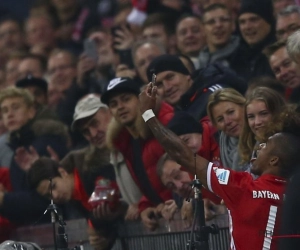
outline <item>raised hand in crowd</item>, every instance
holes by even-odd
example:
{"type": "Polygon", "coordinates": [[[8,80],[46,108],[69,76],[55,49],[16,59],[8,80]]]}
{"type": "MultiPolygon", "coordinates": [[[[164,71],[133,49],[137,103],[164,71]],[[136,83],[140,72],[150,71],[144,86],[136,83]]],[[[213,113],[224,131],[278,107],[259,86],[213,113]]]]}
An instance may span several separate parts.
{"type": "Polygon", "coordinates": [[[101,203],[103,204],[100,204],[92,210],[93,217],[96,219],[103,220],[113,220],[117,218],[122,214],[124,214],[125,210],[125,205],[122,203],[118,206],[112,209],[109,204],[105,203],[101,203]]]}
{"type": "MultiPolygon", "coordinates": [[[[30,169],[32,165],[36,160],[40,158],[39,154],[37,152],[34,147],[30,146],[28,150],[24,147],[21,147],[17,148],[15,155],[15,157],[14,157],[16,162],[21,169],[26,172],[30,169]]],[[[60,160],[58,154],[49,146],[47,146],[47,151],[49,154],[51,159],[55,161],[59,161],[60,160]]]]}
{"type": "Polygon", "coordinates": [[[97,63],[93,58],[89,57],[85,54],[83,52],[79,58],[79,60],[77,66],[77,83],[79,86],[83,86],[85,77],[88,73],[94,70],[95,70],[97,63]]]}
{"type": "Polygon", "coordinates": [[[120,28],[116,29],[115,28],[115,33],[113,39],[113,45],[114,49],[119,50],[126,50],[131,49],[132,45],[134,42],[135,38],[132,32],[129,27],[125,25],[121,25],[120,28]]]}
{"type": "Polygon", "coordinates": [[[141,219],[144,226],[151,231],[154,231],[158,226],[159,225],[158,220],[159,211],[161,211],[163,204],[163,203],[158,206],[159,209],[156,208],[158,207],[149,207],[147,208],[141,212],[141,219]]]}
{"type": "Polygon", "coordinates": [[[185,200],[184,200],[180,211],[182,220],[183,220],[185,227],[185,228],[189,228],[192,224],[194,212],[192,204],[193,203],[185,200]]]}
{"type": "Polygon", "coordinates": [[[136,220],[138,219],[140,215],[138,207],[138,204],[132,204],[130,205],[129,205],[124,218],[126,220],[136,220]]]}
{"type": "Polygon", "coordinates": [[[178,211],[177,203],[176,205],[175,200],[169,200],[165,201],[163,209],[161,211],[161,215],[164,219],[168,220],[172,220],[174,218],[174,214],[178,211]]]}

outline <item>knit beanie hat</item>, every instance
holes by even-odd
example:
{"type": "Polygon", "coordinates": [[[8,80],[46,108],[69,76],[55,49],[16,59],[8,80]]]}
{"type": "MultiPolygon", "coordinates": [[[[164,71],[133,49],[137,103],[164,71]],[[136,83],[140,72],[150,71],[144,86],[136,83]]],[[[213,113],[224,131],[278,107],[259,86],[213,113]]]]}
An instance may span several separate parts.
{"type": "Polygon", "coordinates": [[[169,122],[167,126],[174,133],[179,136],[181,135],[194,133],[198,133],[202,134],[203,130],[201,123],[199,122],[192,116],[186,112],[182,111],[177,111],[169,122]]]}
{"type": "Polygon", "coordinates": [[[190,74],[188,70],[181,61],[178,56],[165,54],[157,57],[150,63],[147,69],[147,73],[148,81],[150,82],[152,78],[152,74],[155,73],[156,75],[161,72],[168,71],[172,71],[181,73],[185,75],[189,75],[190,74]]]}
{"type": "Polygon", "coordinates": [[[253,13],[260,16],[262,18],[268,23],[272,26],[275,22],[275,18],[274,16],[272,0],[242,0],[241,3],[241,7],[239,12],[239,16],[240,16],[245,13],[253,13]]]}

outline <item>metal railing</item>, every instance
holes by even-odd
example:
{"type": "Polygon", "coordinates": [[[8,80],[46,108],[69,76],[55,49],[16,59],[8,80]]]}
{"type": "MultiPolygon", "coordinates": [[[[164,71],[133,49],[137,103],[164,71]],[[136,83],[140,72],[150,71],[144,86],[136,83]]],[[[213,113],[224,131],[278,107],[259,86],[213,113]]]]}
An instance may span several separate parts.
{"type": "MultiPolygon", "coordinates": [[[[177,219],[169,222],[160,219],[159,228],[153,232],[150,232],[144,228],[140,221],[132,222],[120,223],[118,231],[118,237],[112,250],[182,250],[186,249],[186,244],[190,237],[190,228],[185,228],[185,225],[181,219],[177,219]]],[[[53,249],[53,241],[52,226],[47,224],[48,225],[41,225],[21,228],[17,229],[12,239],[18,241],[33,242],[45,249],[53,249]]],[[[88,243],[87,224],[84,219],[67,221],[66,232],[68,234],[69,244],[69,248],[80,245],[84,246],[84,250],[88,250],[92,249],[88,243]]],[[[210,235],[210,250],[229,250],[229,241],[228,220],[227,215],[220,215],[215,219],[206,224],[217,224],[219,227],[219,234],[215,235],[210,235]]]]}

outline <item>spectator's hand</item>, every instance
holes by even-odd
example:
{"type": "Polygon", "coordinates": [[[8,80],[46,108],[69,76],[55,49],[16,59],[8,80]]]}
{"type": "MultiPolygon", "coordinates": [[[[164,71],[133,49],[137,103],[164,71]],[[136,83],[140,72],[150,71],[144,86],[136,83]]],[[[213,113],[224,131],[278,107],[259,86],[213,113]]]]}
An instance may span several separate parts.
{"type": "Polygon", "coordinates": [[[212,200],[207,199],[203,199],[204,203],[205,220],[207,221],[212,220],[215,216],[216,218],[216,214],[215,210],[216,204],[211,201],[212,200]]]}
{"type": "Polygon", "coordinates": [[[135,70],[131,69],[129,69],[129,67],[125,64],[119,64],[116,69],[116,77],[127,77],[132,78],[132,79],[136,77],[136,73],[135,70]]]}
{"type": "Polygon", "coordinates": [[[150,207],[141,212],[141,218],[142,222],[146,228],[150,230],[150,231],[154,231],[158,226],[158,219],[156,217],[156,208],[154,207],[150,207]]]}
{"type": "Polygon", "coordinates": [[[125,25],[122,25],[121,28],[116,30],[116,33],[113,39],[114,45],[114,49],[119,50],[126,50],[131,49],[132,45],[133,44],[135,39],[133,34],[129,28],[125,25]]]}
{"type": "Polygon", "coordinates": [[[56,152],[51,146],[47,146],[47,151],[49,154],[51,159],[57,162],[61,161],[60,160],[58,154],[56,152]]]}
{"type": "Polygon", "coordinates": [[[155,110],[156,106],[156,99],[157,87],[155,86],[150,82],[145,89],[141,92],[139,96],[140,104],[140,109],[142,114],[147,110],[151,109],[154,110],[155,110]]]}
{"type": "Polygon", "coordinates": [[[38,153],[37,152],[34,147],[30,146],[29,149],[30,150],[26,150],[24,147],[21,147],[17,148],[16,153],[14,158],[16,162],[21,169],[26,172],[30,169],[32,165],[39,157],[38,153]]]}
{"type": "Polygon", "coordinates": [[[181,216],[182,220],[184,220],[185,227],[187,228],[191,226],[192,224],[193,219],[193,215],[194,211],[193,212],[192,202],[187,202],[189,201],[184,200],[181,210],[181,216]]]}
{"type": "Polygon", "coordinates": [[[81,54],[79,61],[77,65],[77,82],[79,86],[83,86],[84,84],[84,79],[86,74],[91,71],[95,69],[96,67],[97,62],[93,59],[89,57],[85,54],[81,54]]]}
{"type": "Polygon", "coordinates": [[[174,200],[169,200],[164,203],[164,206],[161,212],[162,217],[167,220],[172,220],[174,216],[174,215],[178,208],[174,200]]]}
{"type": "Polygon", "coordinates": [[[96,250],[103,250],[107,249],[108,246],[110,242],[110,239],[107,238],[102,235],[101,234],[100,232],[93,228],[89,227],[88,228],[88,236],[90,245],[96,250]]]}
{"type": "Polygon", "coordinates": [[[140,214],[139,213],[138,205],[136,204],[130,204],[128,208],[125,216],[125,220],[136,220],[138,219],[140,214]]]}
{"type": "Polygon", "coordinates": [[[102,203],[92,210],[93,215],[95,219],[104,220],[113,220],[115,219],[121,214],[123,206],[118,206],[114,211],[110,208],[108,204],[104,203],[102,203]]]}

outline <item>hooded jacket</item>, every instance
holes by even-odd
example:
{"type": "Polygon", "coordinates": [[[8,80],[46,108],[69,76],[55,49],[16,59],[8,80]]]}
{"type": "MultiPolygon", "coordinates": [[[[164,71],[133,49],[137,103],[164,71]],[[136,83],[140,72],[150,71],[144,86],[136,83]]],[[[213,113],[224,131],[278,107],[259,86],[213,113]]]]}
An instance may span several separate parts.
{"type": "Polygon", "coordinates": [[[200,120],[207,115],[206,108],[210,94],[211,94],[218,89],[223,88],[232,88],[243,94],[244,94],[247,88],[247,85],[245,81],[236,75],[236,73],[229,69],[217,63],[215,63],[196,71],[192,74],[193,83],[189,90],[182,96],[177,107],[179,109],[187,112],[193,116],[196,120],[200,120]]]}
{"type": "MultiPolygon", "coordinates": [[[[164,150],[157,140],[153,136],[143,120],[141,116],[139,116],[136,121],[136,125],[138,133],[138,137],[141,147],[141,157],[144,169],[146,173],[152,189],[161,200],[161,202],[171,198],[171,194],[162,184],[156,172],[156,164],[160,157],[164,154],[164,150]]],[[[127,129],[120,124],[114,119],[112,119],[107,132],[107,142],[110,147],[116,149],[122,153],[133,179],[144,194],[139,203],[139,210],[141,212],[148,207],[158,205],[158,203],[149,197],[145,197],[145,190],[141,181],[138,177],[138,174],[134,170],[134,157],[136,156],[131,143],[133,137],[127,129]]],[[[158,120],[165,126],[173,116],[173,108],[169,105],[163,102],[162,103],[157,115],[158,120]]]]}

